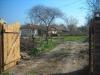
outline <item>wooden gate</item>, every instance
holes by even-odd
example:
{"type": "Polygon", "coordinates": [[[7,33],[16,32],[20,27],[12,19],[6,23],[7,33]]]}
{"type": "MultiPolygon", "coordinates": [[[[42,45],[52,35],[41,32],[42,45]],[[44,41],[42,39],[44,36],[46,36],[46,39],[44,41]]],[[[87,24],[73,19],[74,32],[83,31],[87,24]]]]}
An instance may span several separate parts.
{"type": "Polygon", "coordinates": [[[0,70],[1,72],[10,68],[14,66],[14,64],[15,66],[17,62],[20,58],[20,27],[19,23],[15,23],[15,24],[8,25],[4,25],[0,24],[0,31],[1,29],[0,38],[0,70]]]}
{"type": "Polygon", "coordinates": [[[89,37],[90,35],[89,41],[90,39],[89,44],[89,49],[90,47],[89,51],[90,55],[89,53],[90,57],[89,61],[90,67],[90,75],[100,75],[100,17],[94,17],[91,23],[89,31],[90,31],[89,37]]]}

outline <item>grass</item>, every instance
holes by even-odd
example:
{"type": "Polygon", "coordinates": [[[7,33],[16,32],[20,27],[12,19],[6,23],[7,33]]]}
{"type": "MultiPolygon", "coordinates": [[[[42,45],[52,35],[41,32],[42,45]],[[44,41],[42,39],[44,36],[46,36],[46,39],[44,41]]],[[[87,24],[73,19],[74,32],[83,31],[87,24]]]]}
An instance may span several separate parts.
{"type": "Polygon", "coordinates": [[[86,36],[78,36],[72,35],[74,36],[64,36],[64,41],[69,41],[78,42],[82,42],[88,37],[86,36]]]}
{"type": "Polygon", "coordinates": [[[34,48],[30,49],[29,54],[33,56],[36,56],[42,53],[47,52],[51,50],[56,46],[58,45],[60,41],[57,39],[57,37],[51,39],[50,37],[48,40],[48,45],[47,42],[45,39],[38,37],[40,38],[36,38],[35,40],[37,45],[36,48],[34,48]]]}
{"type": "Polygon", "coordinates": [[[10,71],[6,71],[0,74],[1,75],[10,75],[9,72],[10,71]]]}
{"type": "Polygon", "coordinates": [[[35,40],[37,44],[37,48],[35,49],[31,49],[30,51],[30,55],[31,53],[33,57],[35,54],[35,56],[42,53],[47,52],[51,50],[59,44],[59,43],[69,41],[78,42],[82,42],[88,37],[86,36],[61,36],[59,37],[53,37],[50,39],[48,39],[48,43],[47,45],[47,41],[41,37],[36,38],[35,40]]]}
{"type": "Polygon", "coordinates": [[[37,72],[33,72],[35,71],[34,70],[30,71],[24,75],[37,75],[37,72]]]}
{"type": "Polygon", "coordinates": [[[49,38],[48,43],[47,45],[47,41],[43,40],[42,42],[41,40],[41,43],[39,47],[42,51],[46,51],[50,50],[56,46],[58,44],[59,40],[57,39],[52,39],[54,38],[50,39],[49,38]]]}
{"type": "Polygon", "coordinates": [[[45,39],[44,41],[42,37],[41,39],[43,40],[37,39],[38,47],[39,49],[43,51],[47,51],[52,49],[56,46],[62,42],[70,41],[77,42],[84,42],[82,41],[86,40],[87,36],[62,36],[58,37],[53,37],[53,38],[48,40],[48,45],[45,39]]]}

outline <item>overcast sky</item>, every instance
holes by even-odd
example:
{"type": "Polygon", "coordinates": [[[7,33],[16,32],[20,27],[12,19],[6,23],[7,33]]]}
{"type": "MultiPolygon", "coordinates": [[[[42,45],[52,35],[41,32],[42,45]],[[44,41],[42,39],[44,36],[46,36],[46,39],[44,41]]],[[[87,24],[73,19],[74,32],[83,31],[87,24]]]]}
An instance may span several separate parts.
{"type": "MultiPolygon", "coordinates": [[[[23,24],[27,21],[27,17],[26,19],[29,9],[31,9],[33,6],[38,5],[43,5],[57,8],[61,10],[62,12],[66,14],[66,16],[72,16],[76,17],[79,21],[79,25],[83,25],[85,22],[85,18],[87,14],[87,10],[83,8],[87,8],[86,0],[0,0],[0,17],[7,21],[7,23],[12,23],[18,21],[22,24],[23,24]]],[[[56,22],[61,23],[62,23],[64,22],[60,20],[56,20],[56,22]]]]}

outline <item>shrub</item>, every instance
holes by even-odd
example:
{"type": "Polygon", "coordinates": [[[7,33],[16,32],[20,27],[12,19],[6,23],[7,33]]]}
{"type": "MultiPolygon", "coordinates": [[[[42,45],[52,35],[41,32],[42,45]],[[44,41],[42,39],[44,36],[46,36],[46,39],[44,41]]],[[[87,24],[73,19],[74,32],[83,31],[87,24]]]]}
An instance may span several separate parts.
{"type": "Polygon", "coordinates": [[[33,48],[29,50],[29,55],[34,56],[35,56],[39,55],[40,51],[38,48],[33,48]]]}

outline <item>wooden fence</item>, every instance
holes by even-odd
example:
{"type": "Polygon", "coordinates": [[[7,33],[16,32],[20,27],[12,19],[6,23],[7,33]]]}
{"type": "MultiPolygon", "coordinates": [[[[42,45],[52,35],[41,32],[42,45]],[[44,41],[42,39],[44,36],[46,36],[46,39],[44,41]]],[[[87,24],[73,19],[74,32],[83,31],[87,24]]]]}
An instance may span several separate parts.
{"type": "Polygon", "coordinates": [[[88,75],[100,75],[100,17],[95,17],[91,20],[91,24],[89,28],[89,60],[90,74],[88,75]]]}
{"type": "Polygon", "coordinates": [[[0,24],[0,72],[1,72],[10,68],[14,66],[14,64],[15,66],[18,60],[19,62],[20,56],[20,27],[19,23],[14,23],[16,24],[6,25],[0,24]]]}

